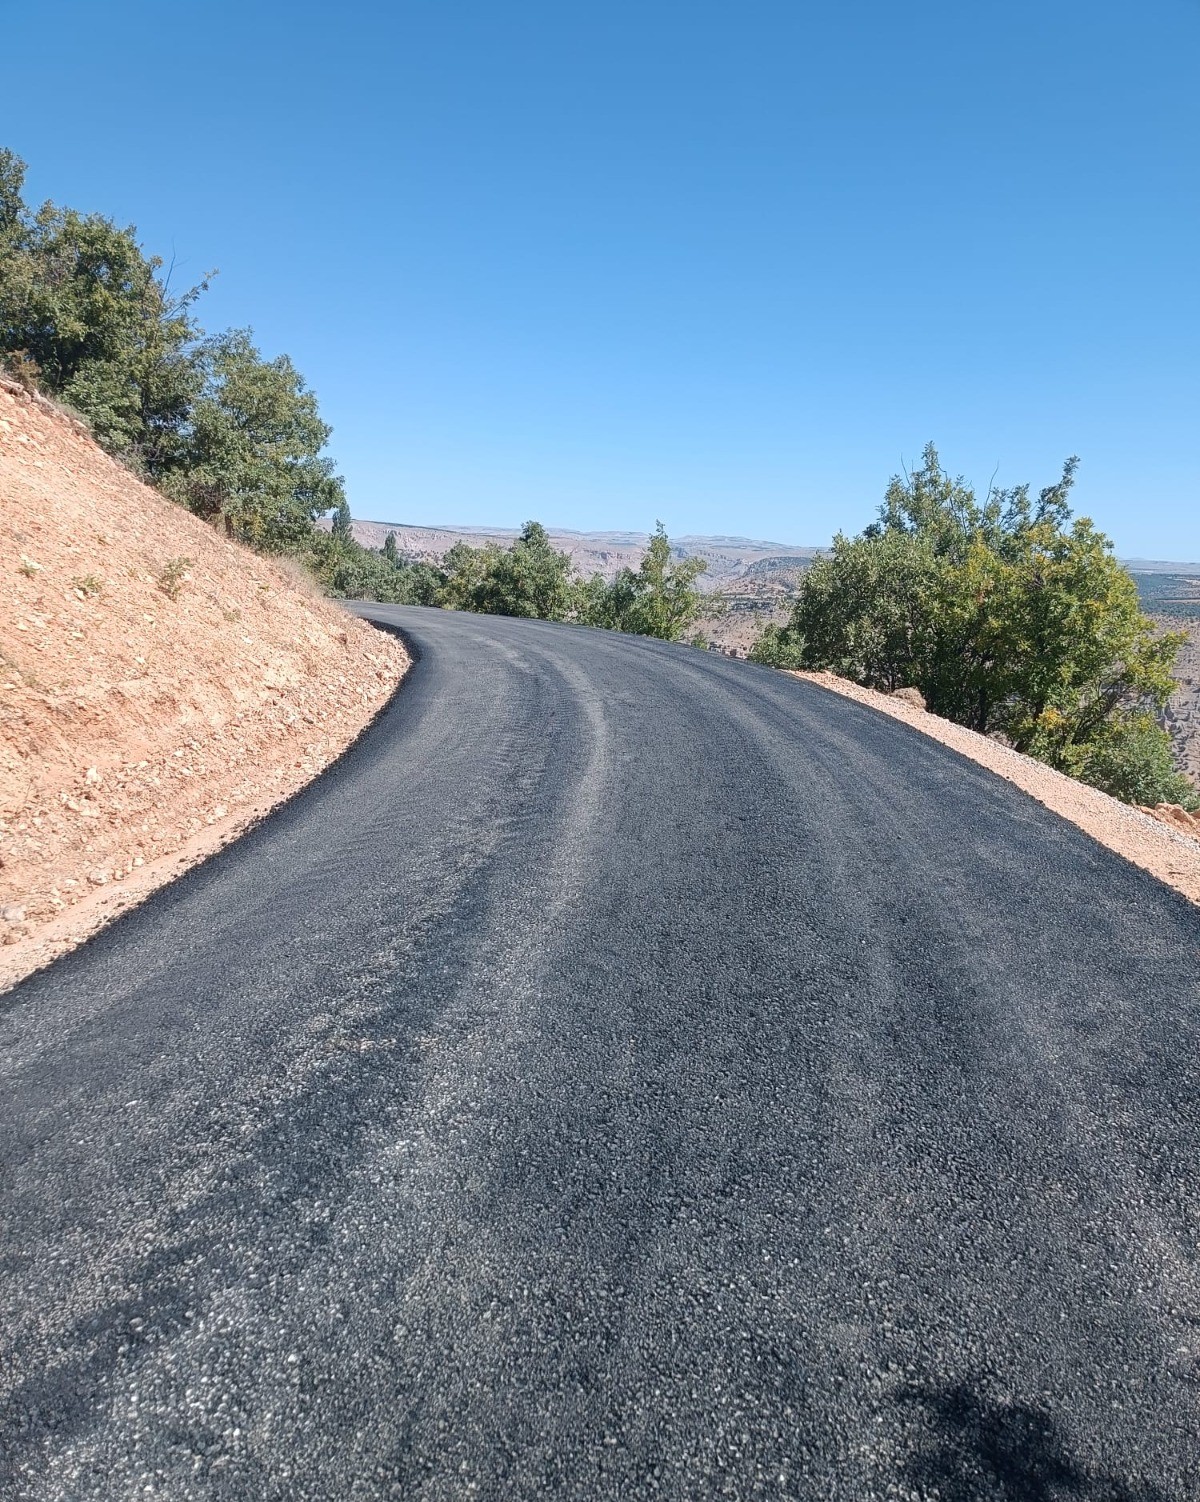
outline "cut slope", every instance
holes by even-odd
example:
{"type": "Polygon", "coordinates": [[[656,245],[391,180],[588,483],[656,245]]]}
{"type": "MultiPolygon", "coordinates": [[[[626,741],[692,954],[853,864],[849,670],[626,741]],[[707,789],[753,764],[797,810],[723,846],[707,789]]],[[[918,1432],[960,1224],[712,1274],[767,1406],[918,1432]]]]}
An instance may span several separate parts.
{"type": "Polygon", "coordinates": [[[136,886],[140,895],[233,834],[314,776],[349,744],[390,695],[408,663],[400,643],[329,604],[290,566],[253,555],[147,487],[99,449],[79,424],[8,383],[0,383],[0,940],[0,984],[88,932],[122,903],[112,889],[136,886]]]}

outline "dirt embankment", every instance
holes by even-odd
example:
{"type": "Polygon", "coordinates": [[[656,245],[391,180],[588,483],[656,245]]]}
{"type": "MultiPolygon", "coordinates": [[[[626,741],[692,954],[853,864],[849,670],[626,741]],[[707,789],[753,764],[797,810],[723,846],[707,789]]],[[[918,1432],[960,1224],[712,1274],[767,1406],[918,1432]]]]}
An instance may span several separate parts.
{"type": "Polygon", "coordinates": [[[0,381],[0,988],[15,981],[237,834],[337,758],[387,699],[409,663],[399,642],[342,613],[287,564],[265,560],[217,533],[143,484],[98,449],[78,423],[0,381]]]}

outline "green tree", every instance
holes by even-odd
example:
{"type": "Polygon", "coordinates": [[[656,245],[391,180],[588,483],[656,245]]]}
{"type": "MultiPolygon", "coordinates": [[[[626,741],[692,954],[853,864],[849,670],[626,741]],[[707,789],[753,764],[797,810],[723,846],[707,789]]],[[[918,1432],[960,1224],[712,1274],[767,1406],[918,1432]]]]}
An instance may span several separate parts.
{"type": "Polygon", "coordinates": [[[204,383],[177,438],[163,479],[164,490],[201,516],[222,522],[231,534],[268,551],[295,548],[308,542],[316,516],[345,504],[343,485],[324,449],[331,431],[319,416],[318,402],[286,355],[264,361],[247,331],[233,331],[206,341],[198,355],[204,383]]]}
{"type": "Polygon", "coordinates": [[[9,254],[20,242],[23,235],[23,226],[27,213],[23,197],[26,163],[10,149],[0,147],[0,255],[9,254]]]}
{"type": "Polygon", "coordinates": [[[494,543],[476,549],[461,541],[452,546],[442,558],[444,581],[440,603],[449,608],[470,611],[480,610],[484,582],[501,550],[494,543]]]}
{"type": "Polygon", "coordinates": [[[799,644],[786,628],[769,622],[749,649],[748,660],[767,666],[786,669],[803,667],[802,654],[799,644]]]}
{"type": "Polygon", "coordinates": [[[172,436],[193,401],[200,379],[192,349],[198,332],[191,310],[208,281],[174,296],[160,273],[163,262],[142,252],[133,227],[121,228],[105,216],[83,214],[48,203],[32,214],[21,199],[25,165],[13,152],[0,148],[0,355],[26,380],[61,398],[85,417],[103,446],[144,467],[153,477],[161,471],[172,436]]]}
{"type": "Polygon", "coordinates": [[[340,543],[345,544],[353,541],[353,526],[349,503],[343,495],[339,501],[334,513],[331,529],[331,536],[340,543]]]}
{"type": "Polygon", "coordinates": [[[946,475],[931,444],[913,474],[892,478],[876,522],[853,540],[839,534],[828,557],[817,560],[805,576],[788,627],[761,638],[751,653],[759,661],[827,669],[877,689],[917,686],[932,711],[983,733],[1001,732],[1016,748],[1105,787],[1159,791],[1179,802],[1178,772],[1163,780],[1171,762],[1169,738],[1152,720],[1173,689],[1171,670],[1182,636],[1160,632],[1140,610],[1135,582],[1113,555],[1111,543],[1086,517],[1072,521],[1068,499],[1078,461],[1068,460],[1060,480],[1033,499],[1028,486],[990,492],[981,503],[963,481],[946,475]]]}
{"type": "Polygon", "coordinates": [[[529,521],[511,547],[505,550],[492,543],[476,549],[463,542],[455,544],[442,559],[446,578],[442,601],[450,607],[485,613],[552,620],[565,620],[573,604],[570,557],[553,547],[544,526],[535,521],[529,521]]]}
{"type": "Polygon", "coordinates": [[[334,538],[331,533],[316,531],[302,556],[329,593],[337,597],[380,601],[390,603],[431,605],[438,603],[444,582],[441,571],[422,563],[410,564],[401,560],[391,564],[381,552],[369,550],[353,540],[346,542],[334,538]]]}
{"type": "MultiPolygon", "coordinates": [[[[788,626],[775,637],[773,651],[791,658],[798,667],[819,664],[843,676],[887,690],[925,680],[933,673],[931,627],[938,567],[931,548],[923,537],[888,532],[849,540],[841,533],[835,538],[831,555],[815,561],[804,577],[788,626]]],[[[760,658],[768,649],[766,643],[752,650],[760,658]]]]}
{"type": "Polygon", "coordinates": [[[1195,810],[1199,801],[1194,783],[1175,766],[1171,742],[1153,716],[1147,713],[1124,711],[1110,718],[1089,742],[1071,747],[1061,769],[1127,802],[1147,806],[1170,802],[1195,810]]]}
{"type": "Polygon", "coordinates": [[[694,581],[707,569],[707,561],[697,558],[674,558],[663,523],[658,521],[639,569],[639,599],[634,615],[634,629],[640,633],[666,640],[677,640],[699,615],[702,599],[694,581]]]}
{"type": "Polygon", "coordinates": [[[396,535],[394,531],[389,531],[386,536],[383,547],[383,556],[392,565],[398,564],[399,560],[396,535]]]}
{"type": "Polygon", "coordinates": [[[575,582],[572,612],[575,619],[583,624],[604,629],[615,630],[628,629],[620,623],[628,618],[636,587],[636,573],[625,567],[610,583],[598,572],[585,579],[580,579],[575,582]]]}
{"type": "Polygon", "coordinates": [[[482,582],[475,608],[494,613],[550,620],[564,620],[571,605],[571,565],[569,556],[553,547],[544,526],[535,521],[528,521],[511,548],[497,552],[482,582]]]}
{"type": "Polygon", "coordinates": [[[608,586],[597,575],[576,590],[576,613],[585,624],[677,641],[695,621],[700,613],[702,597],[694,582],[707,569],[706,561],[696,558],[674,558],[668,536],[660,520],[651,538],[638,570],[622,569],[608,586]]]}

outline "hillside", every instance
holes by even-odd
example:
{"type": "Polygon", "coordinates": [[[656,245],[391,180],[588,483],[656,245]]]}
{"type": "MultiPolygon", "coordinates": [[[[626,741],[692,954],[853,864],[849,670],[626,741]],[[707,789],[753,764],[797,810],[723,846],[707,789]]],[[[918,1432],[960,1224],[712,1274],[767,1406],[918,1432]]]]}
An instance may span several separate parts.
{"type": "MultiPolygon", "coordinates": [[[[715,592],[764,564],[779,560],[791,565],[808,562],[822,550],[738,537],[690,535],[672,538],[673,550],[678,557],[703,557],[709,566],[698,582],[706,592],[715,592]]],[[[437,563],[457,541],[477,547],[492,541],[506,547],[518,536],[517,530],[504,528],[432,527],[410,526],[356,519],[353,524],[354,539],[369,548],[381,548],[388,533],[395,532],[399,554],[412,562],[437,563]]],[[[624,567],[637,568],[646,549],[647,534],[624,531],[580,532],[548,527],[548,535],[555,548],[568,554],[577,571],[585,576],[597,573],[610,580],[624,567]]]]}
{"type": "Polygon", "coordinates": [[[81,425],[5,381],[0,384],[0,940],[8,979],[39,942],[59,947],[244,828],[250,820],[300,787],[340,753],[390,695],[408,663],[400,643],[345,615],[291,568],[251,553],[145,486],[93,444],[81,425]]]}

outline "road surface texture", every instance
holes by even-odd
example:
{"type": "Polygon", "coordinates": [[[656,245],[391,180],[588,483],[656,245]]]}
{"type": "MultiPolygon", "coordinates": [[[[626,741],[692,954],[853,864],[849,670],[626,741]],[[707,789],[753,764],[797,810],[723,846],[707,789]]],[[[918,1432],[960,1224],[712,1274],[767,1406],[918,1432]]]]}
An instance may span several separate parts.
{"type": "Polygon", "coordinates": [[[643,1499],[763,1498],[1194,1502],[1200,1495],[1200,913],[1000,780],[910,729],[808,683],[685,648],[556,625],[378,606],[420,653],[407,684],[346,759],[271,820],[0,1003],[2,1186],[0,1496],[6,1499],[643,1499]]]}

